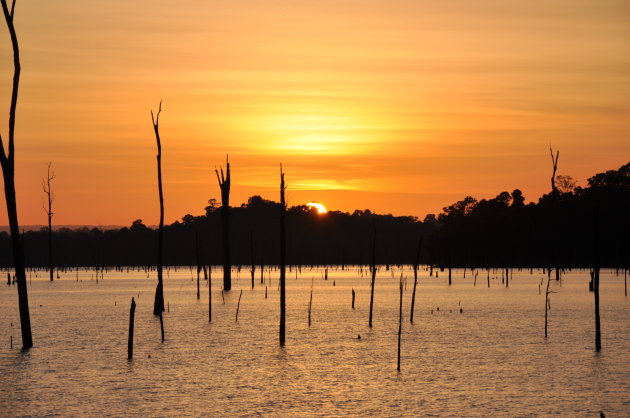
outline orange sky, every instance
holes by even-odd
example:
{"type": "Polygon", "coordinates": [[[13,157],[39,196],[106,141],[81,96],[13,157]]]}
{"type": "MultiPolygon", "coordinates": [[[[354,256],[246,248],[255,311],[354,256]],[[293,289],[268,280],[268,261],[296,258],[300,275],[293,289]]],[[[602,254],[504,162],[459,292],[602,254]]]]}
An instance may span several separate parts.
{"type": "MultiPolygon", "coordinates": [[[[22,51],[23,70],[16,130],[16,180],[20,224],[44,224],[41,183],[49,160],[56,171],[55,224],[129,224],[138,217],[153,225],[158,219],[155,148],[149,110],[164,101],[161,125],[166,221],[170,223],[188,213],[201,214],[208,199],[221,197],[213,170],[229,152],[233,170],[232,203],[238,205],[255,193],[278,201],[278,163],[284,163],[290,205],[319,200],[332,210],[372,209],[377,212],[422,217],[470,194],[480,199],[519,187],[530,200],[549,190],[549,143],[561,150],[558,173],[572,175],[582,185],[594,173],[619,167],[630,159],[630,4],[626,1],[557,0],[517,2],[473,0],[448,1],[382,0],[288,0],[156,1],[84,0],[17,1],[15,22],[22,51]]],[[[12,66],[8,32],[2,23],[0,35],[0,128],[6,137],[12,66]]],[[[0,203],[0,223],[7,224],[4,198],[0,203]]]]}

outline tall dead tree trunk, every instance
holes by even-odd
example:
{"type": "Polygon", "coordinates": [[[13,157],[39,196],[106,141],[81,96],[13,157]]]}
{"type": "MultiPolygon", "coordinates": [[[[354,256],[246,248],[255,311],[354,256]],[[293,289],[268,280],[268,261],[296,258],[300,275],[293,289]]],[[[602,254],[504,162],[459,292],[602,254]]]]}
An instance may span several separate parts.
{"type": "Polygon", "coordinates": [[[370,297],[369,320],[369,327],[372,328],[373,316],[373,309],[374,291],[375,279],[377,270],[376,265],[376,228],[374,227],[373,235],[373,239],[371,267],[371,286],[370,297]]]}
{"type": "Polygon", "coordinates": [[[402,278],[399,283],[400,296],[399,307],[399,317],[398,340],[397,363],[397,371],[400,372],[401,370],[401,345],[402,323],[402,311],[403,289],[402,278]]]}
{"type": "Polygon", "coordinates": [[[251,272],[250,270],[251,276],[251,284],[252,290],[254,287],[255,270],[254,253],[254,249],[253,232],[251,228],[250,230],[250,246],[251,266],[251,272]]]}
{"type": "Polygon", "coordinates": [[[49,271],[50,281],[54,280],[53,246],[52,239],[52,219],[53,215],[52,208],[52,204],[55,198],[54,192],[52,191],[51,182],[55,177],[55,173],[51,171],[52,163],[48,162],[47,175],[46,180],[42,179],[42,185],[43,191],[46,196],[46,201],[43,207],[44,210],[47,215],[48,225],[48,242],[49,264],[49,271]]]}
{"type": "Polygon", "coordinates": [[[419,237],[418,248],[414,265],[413,267],[414,271],[414,283],[412,297],[410,312],[410,322],[413,323],[414,319],[414,312],[415,300],[416,290],[418,278],[418,271],[420,255],[421,250],[422,246],[422,237],[419,237]]]}
{"type": "Polygon", "coordinates": [[[556,264],[555,269],[555,279],[558,280],[560,279],[560,270],[558,264],[558,247],[559,243],[558,236],[557,205],[558,191],[555,182],[555,178],[556,174],[559,155],[559,150],[557,150],[555,157],[552,149],[550,145],[550,150],[552,165],[552,174],[551,178],[552,194],[553,210],[554,246],[554,263],[556,264]]]}
{"type": "Polygon", "coordinates": [[[158,282],[156,288],[154,303],[153,314],[161,316],[164,311],[163,280],[163,238],[164,216],[164,204],[162,184],[161,155],[161,143],[159,131],[159,117],[162,110],[161,106],[162,102],[160,101],[158,112],[155,116],[151,109],[151,117],[155,135],[157,147],[157,165],[158,185],[160,212],[158,235],[157,264],[157,270],[158,282]]]}
{"type": "Polygon", "coordinates": [[[226,171],[224,175],[223,168],[219,170],[215,169],[216,176],[220,187],[222,200],[221,212],[222,218],[222,232],[223,254],[223,287],[225,291],[231,291],[231,268],[230,245],[230,209],[229,202],[231,182],[230,166],[228,158],[226,155],[226,171]]]}
{"type": "Polygon", "coordinates": [[[208,269],[208,306],[209,322],[213,321],[212,320],[212,265],[210,265],[208,269]]]}
{"type": "Polygon", "coordinates": [[[18,290],[18,299],[21,325],[22,345],[24,350],[33,347],[31,328],[23,248],[21,241],[17,211],[14,177],[15,157],[14,144],[15,121],[21,68],[18,41],[13,22],[15,1],[13,0],[10,11],[6,0],[0,0],[11,39],[13,51],[14,71],[11,101],[9,112],[8,141],[8,150],[5,153],[4,142],[0,134],[0,163],[3,173],[6,204],[12,242],[13,258],[18,290]]]}
{"type": "Polygon", "coordinates": [[[549,272],[546,290],[545,296],[546,294],[545,303],[545,320],[544,335],[546,339],[548,336],[548,312],[550,308],[550,299],[549,295],[553,292],[549,291],[551,276],[549,272]]]}
{"type": "Polygon", "coordinates": [[[130,309],[129,334],[128,332],[128,360],[132,360],[133,356],[133,350],[134,328],[134,317],[135,313],[136,305],[134,298],[132,298],[130,309]]]}
{"type": "Polygon", "coordinates": [[[285,227],[286,206],[285,193],[286,187],[284,179],[284,175],[281,164],[280,169],[281,184],[280,182],[280,316],[279,339],[280,345],[284,347],[285,341],[286,302],[286,276],[285,278],[286,270],[286,232],[285,227]]]}
{"type": "Polygon", "coordinates": [[[199,301],[200,297],[200,275],[202,268],[200,260],[199,239],[199,234],[198,230],[195,230],[195,252],[196,256],[197,278],[197,298],[199,301]]]}

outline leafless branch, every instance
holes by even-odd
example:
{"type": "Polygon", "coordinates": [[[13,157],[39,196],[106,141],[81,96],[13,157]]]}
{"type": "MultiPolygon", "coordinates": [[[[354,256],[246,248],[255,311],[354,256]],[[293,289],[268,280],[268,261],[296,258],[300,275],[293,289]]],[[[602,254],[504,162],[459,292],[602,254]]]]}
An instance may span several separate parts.
{"type": "Polygon", "coordinates": [[[159,124],[159,117],[162,110],[162,100],[160,100],[159,104],[159,108],[157,113],[155,117],[154,116],[153,110],[151,110],[151,115],[152,121],[154,128],[158,128],[159,124]]]}
{"type": "Polygon", "coordinates": [[[556,154],[554,159],[554,154],[551,146],[550,144],[549,150],[550,148],[550,152],[553,170],[551,179],[552,193],[556,194],[557,193],[557,189],[555,183],[555,178],[557,167],[559,155],[559,150],[557,150],[556,154]]]}

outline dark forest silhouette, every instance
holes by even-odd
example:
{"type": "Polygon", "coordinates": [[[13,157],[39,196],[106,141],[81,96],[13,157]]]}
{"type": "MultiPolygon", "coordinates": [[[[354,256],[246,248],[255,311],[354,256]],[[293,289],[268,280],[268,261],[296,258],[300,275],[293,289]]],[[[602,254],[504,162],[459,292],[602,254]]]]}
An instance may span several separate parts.
{"type": "MultiPolygon", "coordinates": [[[[304,205],[289,207],[286,215],[287,263],[295,265],[370,264],[373,230],[377,229],[376,258],[379,264],[413,264],[417,261],[418,239],[424,237],[419,262],[444,267],[592,267],[594,262],[592,233],[593,209],[596,205],[599,211],[598,264],[603,267],[628,267],[630,249],[627,238],[629,229],[627,212],[630,202],[630,162],[618,169],[597,174],[589,179],[587,187],[567,188],[559,187],[556,199],[550,194],[543,195],[536,203],[525,204],[525,199],[520,190],[499,193],[495,198],[479,201],[469,196],[444,208],[438,216],[429,215],[422,221],[410,216],[379,215],[367,210],[357,210],[352,213],[333,211],[323,215],[304,205]]],[[[155,264],[155,247],[158,231],[144,225],[140,219],[129,226],[117,230],[83,229],[76,230],[62,229],[54,232],[57,266],[105,267],[110,266],[149,266],[155,264]]],[[[252,253],[260,265],[279,265],[279,203],[252,196],[244,205],[230,208],[231,261],[234,266],[252,265],[252,253]]],[[[180,220],[164,227],[164,265],[197,265],[195,233],[199,233],[200,263],[204,265],[223,265],[221,209],[212,198],[201,216],[186,215],[180,220]]],[[[47,267],[47,229],[23,234],[27,266],[47,267]]],[[[10,235],[3,231],[0,235],[0,267],[13,267],[10,235]]]]}

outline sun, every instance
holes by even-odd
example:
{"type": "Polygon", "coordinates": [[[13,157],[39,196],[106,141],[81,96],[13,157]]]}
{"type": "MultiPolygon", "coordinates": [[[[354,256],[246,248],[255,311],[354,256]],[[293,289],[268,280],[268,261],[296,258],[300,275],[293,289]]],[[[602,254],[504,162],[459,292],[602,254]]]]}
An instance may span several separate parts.
{"type": "Polygon", "coordinates": [[[311,202],[306,204],[309,208],[316,208],[319,214],[323,214],[327,213],[327,209],[326,208],[323,204],[315,202],[311,202]]]}

